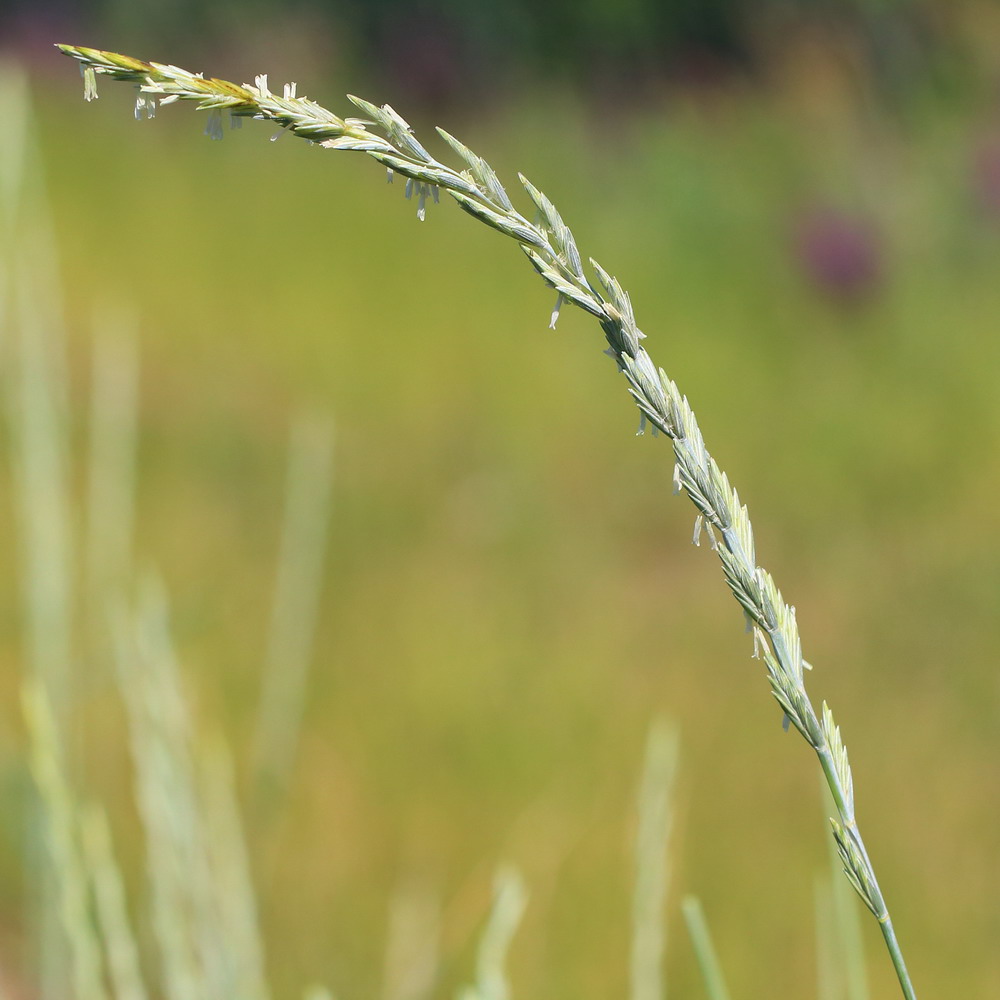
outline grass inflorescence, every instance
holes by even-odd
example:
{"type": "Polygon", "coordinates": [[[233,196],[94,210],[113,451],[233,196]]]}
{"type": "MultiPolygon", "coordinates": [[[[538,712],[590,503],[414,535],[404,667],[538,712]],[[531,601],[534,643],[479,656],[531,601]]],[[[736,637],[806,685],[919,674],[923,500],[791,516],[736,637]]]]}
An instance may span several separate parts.
{"type": "Polygon", "coordinates": [[[845,875],[878,922],[905,997],[915,998],[887,905],[856,821],[852,773],[840,731],[827,704],[815,706],[806,689],[804,660],[794,607],[786,602],[771,575],[757,563],[754,535],[747,507],[709,451],[688,400],[662,368],[657,367],[646,350],[629,296],[615,277],[591,258],[587,268],[572,233],[549,198],[521,175],[520,181],[534,207],[532,220],[519,212],[490,164],[441,128],[437,130],[464,165],[457,169],[438,161],[416,138],[406,121],[389,105],[378,106],[356,97],[349,98],[365,117],[341,117],[297,93],[294,83],[285,86],[280,96],[269,89],[266,76],[257,76],[254,85],[238,85],[178,68],[94,49],[60,44],[61,51],[81,62],[87,100],[95,98],[97,76],[132,82],[137,88],[136,117],[151,117],[157,105],[191,100],[210,115],[206,133],[220,138],[223,111],[235,122],[247,117],[268,121],[323,148],[364,152],[386,167],[390,181],[396,173],[406,179],[406,196],[417,198],[419,219],[424,219],[428,203],[445,191],[470,215],[517,242],[543,280],[557,295],[549,326],[555,326],[562,304],[573,303],[597,319],[608,343],[606,353],[614,360],[640,413],[640,433],[647,424],[672,442],[675,491],[685,493],[696,507],[695,543],[706,534],[752,634],[754,655],[764,661],[769,683],[786,721],[795,727],[816,754],[834,803],[833,835],[845,875]]]}

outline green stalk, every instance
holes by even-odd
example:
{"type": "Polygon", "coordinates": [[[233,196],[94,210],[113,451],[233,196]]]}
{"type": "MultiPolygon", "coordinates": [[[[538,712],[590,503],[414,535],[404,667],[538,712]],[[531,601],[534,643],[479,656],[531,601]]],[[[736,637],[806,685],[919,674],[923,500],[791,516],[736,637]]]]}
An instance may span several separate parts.
{"type": "Polygon", "coordinates": [[[697,897],[687,895],[682,903],[682,911],[695,953],[697,962],[710,1000],[730,1000],[730,994],[726,985],[719,960],[715,950],[701,904],[697,897]]]}

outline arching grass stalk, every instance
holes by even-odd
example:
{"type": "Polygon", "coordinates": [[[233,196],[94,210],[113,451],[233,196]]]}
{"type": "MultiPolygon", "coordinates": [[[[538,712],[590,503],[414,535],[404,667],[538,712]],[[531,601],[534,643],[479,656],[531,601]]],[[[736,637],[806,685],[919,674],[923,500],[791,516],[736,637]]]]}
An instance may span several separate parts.
{"type": "Polygon", "coordinates": [[[386,167],[390,181],[395,173],[406,178],[406,197],[418,196],[418,217],[424,219],[427,201],[445,191],[469,214],[516,241],[544,280],[558,294],[549,326],[555,325],[561,306],[568,300],[597,318],[609,345],[606,353],[614,359],[641,413],[642,422],[670,438],[675,456],[674,487],[687,494],[697,509],[695,541],[705,530],[721,561],[727,583],[744,612],[753,635],[754,655],[764,659],[772,692],[786,716],[816,753],[838,813],[831,821],[843,869],[854,888],[877,919],[906,999],[916,1000],[889,913],[856,822],[851,770],[841,735],[825,702],[817,712],[803,683],[805,667],[794,607],[786,604],[770,574],[756,563],[753,534],[747,508],[707,449],[690,404],[663,370],[657,368],[644,348],[629,297],[615,278],[591,258],[593,277],[588,276],[574,238],[551,201],[521,175],[520,180],[536,209],[534,222],[519,214],[490,165],[443,129],[437,130],[466,166],[458,171],[436,160],[415,137],[407,123],[388,105],[378,107],[355,96],[349,98],[365,117],[341,118],[305,97],[297,97],[294,83],[285,86],[281,97],[269,90],[266,76],[258,76],[253,87],[210,78],[175,67],[90,48],[59,45],[60,50],[81,62],[87,100],[95,98],[98,74],[136,84],[136,118],[152,117],[157,105],[188,99],[211,114],[205,132],[221,138],[221,112],[228,111],[234,122],[247,117],[271,121],[294,134],[329,149],[363,151],[386,167]]]}

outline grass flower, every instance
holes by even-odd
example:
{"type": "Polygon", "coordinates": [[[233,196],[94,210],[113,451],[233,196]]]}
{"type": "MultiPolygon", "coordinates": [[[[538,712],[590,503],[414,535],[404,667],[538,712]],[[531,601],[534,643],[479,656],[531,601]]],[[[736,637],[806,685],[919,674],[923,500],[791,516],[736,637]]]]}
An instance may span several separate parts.
{"type": "MultiPolygon", "coordinates": [[[[696,540],[705,530],[752,637],[754,655],[763,662],[770,687],[787,723],[795,727],[816,755],[834,803],[833,833],[841,865],[851,884],[877,920],[905,998],[916,1000],[891,917],[856,820],[852,773],[840,731],[827,704],[815,707],[803,681],[806,669],[794,606],[786,602],[772,576],[758,562],[749,511],[706,445],[691,405],[673,380],[649,357],[629,296],[617,279],[591,258],[586,268],[574,237],[550,199],[521,175],[520,181],[535,210],[533,220],[518,212],[490,164],[444,130],[437,130],[463,164],[457,169],[435,159],[419,142],[404,119],[389,104],[378,107],[357,97],[349,98],[366,118],[344,118],[287,88],[280,98],[268,89],[266,77],[258,77],[254,86],[209,78],[176,67],[89,48],[61,45],[60,49],[94,73],[138,83],[142,91],[163,103],[186,99],[212,114],[227,108],[232,115],[270,121],[301,138],[328,149],[364,152],[389,170],[407,178],[407,196],[418,194],[418,218],[423,218],[428,193],[444,190],[465,212],[516,242],[543,281],[558,294],[554,320],[564,300],[575,304],[598,320],[617,368],[645,423],[669,440],[673,448],[675,488],[688,496],[696,511],[696,540]]],[[[495,952],[501,953],[521,902],[516,883],[498,889],[498,914],[503,898],[511,897],[510,914],[495,924],[495,952]]],[[[503,1000],[504,992],[483,959],[477,995],[503,1000]]]]}

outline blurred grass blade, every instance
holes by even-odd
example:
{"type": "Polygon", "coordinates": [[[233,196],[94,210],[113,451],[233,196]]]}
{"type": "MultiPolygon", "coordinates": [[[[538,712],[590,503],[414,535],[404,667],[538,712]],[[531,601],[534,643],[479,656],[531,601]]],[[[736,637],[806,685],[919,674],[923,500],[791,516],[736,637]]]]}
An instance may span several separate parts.
{"type": "Polygon", "coordinates": [[[672,799],[677,768],[679,743],[676,731],[663,720],[655,720],[648,734],[644,767],[638,798],[638,826],[635,844],[635,883],[633,895],[630,1000],[662,1000],[666,993],[663,971],[665,947],[664,905],[669,885],[669,842],[672,824],[672,799]]]}
{"type": "Polygon", "coordinates": [[[31,668],[45,678],[56,718],[62,720],[69,696],[70,632],[72,598],[71,539],[66,467],[66,372],[64,334],[52,223],[42,182],[41,160],[30,132],[30,108],[23,78],[7,66],[0,75],[0,100],[5,110],[4,153],[0,158],[0,188],[5,206],[0,221],[0,259],[5,285],[6,327],[13,333],[9,364],[4,366],[16,504],[19,521],[28,658],[31,668]]]}
{"type": "Polygon", "coordinates": [[[217,904],[221,936],[226,948],[234,978],[230,995],[245,1000],[268,1000],[269,995],[264,972],[264,956],[259,934],[256,897],[250,876],[249,863],[236,795],[232,761],[228,750],[220,738],[211,742],[204,757],[202,784],[207,846],[212,877],[212,890],[217,904]]]}
{"type": "MultiPolygon", "coordinates": [[[[829,946],[834,956],[834,962],[840,968],[844,994],[847,1000],[869,1000],[869,992],[861,922],[857,895],[843,876],[843,865],[834,843],[828,840],[830,871],[828,900],[829,910],[828,922],[830,935],[829,946]]],[[[829,808],[829,792],[824,783],[821,787],[823,807],[829,808]]]]}
{"type": "Polygon", "coordinates": [[[688,895],[682,902],[682,910],[698,963],[710,1000],[730,1000],[730,996],[723,977],[722,970],[713,945],[700,901],[696,897],[688,895]]]}
{"type": "Polygon", "coordinates": [[[476,978],[473,985],[465,988],[460,995],[465,1000],[509,1000],[510,990],[506,967],[506,962],[509,945],[522,917],[527,902],[527,894],[520,874],[512,866],[499,869],[495,879],[493,903],[490,915],[480,941],[476,963],[476,978]]]}
{"type": "MultiPolygon", "coordinates": [[[[849,884],[840,876],[840,867],[838,863],[832,883],[832,901],[836,927],[841,945],[841,956],[845,973],[848,1000],[869,1000],[869,992],[860,916],[861,912],[856,894],[852,892],[849,884]]],[[[831,854],[836,857],[835,853],[831,842],[831,854]]]]}
{"type": "Polygon", "coordinates": [[[129,577],[134,513],[134,495],[138,376],[135,317],[124,309],[104,306],[94,319],[94,339],[91,369],[91,404],[89,426],[89,453],[85,568],[91,603],[89,621],[102,632],[106,619],[106,595],[121,591],[129,577]]]}
{"type": "Polygon", "coordinates": [[[844,1000],[843,970],[838,960],[839,957],[832,898],[832,890],[827,878],[818,878],[815,887],[817,1000],[844,1000]]]}
{"type": "Polygon", "coordinates": [[[431,995],[437,977],[439,964],[440,906],[437,897],[425,883],[412,879],[404,882],[393,895],[390,901],[383,990],[383,1000],[425,1000],[431,995]]]}
{"type": "Polygon", "coordinates": [[[4,114],[4,142],[0,144],[0,224],[7,228],[13,227],[21,199],[27,155],[29,105],[26,74],[18,64],[7,60],[0,60],[0,98],[3,102],[4,114]]]}
{"type": "Polygon", "coordinates": [[[127,912],[126,897],[123,881],[113,850],[110,831],[106,815],[100,807],[92,805],[83,811],[81,816],[82,840],[86,864],[93,886],[99,928],[115,1000],[148,1000],[148,994],[143,982],[137,944],[127,912]]]}
{"type": "MultiPolygon", "coordinates": [[[[48,325],[33,309],[32,300],[47,293],[42,279],[35,269],[23,262],[15,271],[16,337],[14,384],[8,389],[16,502],[18,509],[29,668],[47,680],[57,718],[62,726],[69,712],[70,692],[72,585],[71,533],[67,489],[65,412],[61,366],[54,363],[62,354],[62,332],[48,325]]],[[[28,259],[45,241],[31,240],[33,246],[24,250],[28,259]]]]}
{"type": "Polygon", "coordinates": [[[217,926],[212,914],[204,913],[204,890],[208,882],[199,817],[193,790],[188,722],[176,679],[176,666],[167,633],[165,598],[159,586],[151,581],[144,589],[139,611],[134,620],[121,607],[113,622],[118,681],[126,707],[135,776],[135,796],[146,839],[146,856],[152,924],[158,952],[163,989],[167,1000],[215,1000],[209,987],[216,979],[209,972],[217,926]]]}
{"type": "MultiPolygon", "coordinates": [[[[0,325],[4,338],[3,391],[6,398],[23,613],[23,657],[28,674],[44,680],[60,746],[71,742],[66,731],[72,697],[71,678],[72,561],[65,450],[66,429],[64,335],[52,222],[46,196],[39,153],[32,131],[32,114],[25,75],[18,67],[4,63],[0,75],[0,104],[4,109],[4,136],[0,151],[0,325]]],[[[51,870],[51,858],[38,849],[38,816],[27,816],[28,924],[34,925],[33,948],[43,1000],[62,1000],[67,990],[67,959],[59,927],[60,917],[51,910],[51,901],[59,898],[58,873],[51,870]]]]}
{"type": "Polygon", "coordinates": [[[314,985],[306,989],[303,996],[303,1000],[334,1000],[334,995],[325,987],[314,985]]]}
{"type": "Polygon", "coordinates": [[[293,424],[289,449],[285,508],[267,653],[255,742],[255,770],[260,790],[282,791],[292,765],[303,713],[309,665],[314,640],[322,578],[332,477],[333,425],[328,418],[315,414],[300,416],[293,424]]]}
{"type": "Polygon", "coordinates": [[[77,813],[64,768],[64,750],[59,738],[57,723],[41,679],[31,678],[23,682],[22,701],[30,738],[31,769],[43,802],[45,841],[55,875],[56,904],[69,948],[70,971],[74,1000],[108,1000],[102,976],[100,943],[91,913],[88,876],[78,842],[77,813]]]}
{"type": "Polygon", "coordinates": [[[210,1000],[236,996],[244,1000],[267,1000],[256,910],[228,755],[220,743],[213,748],[202,768],[196,755],[191,723],[181,689],[179,670],[171,638],[166,594],[160,582],[150,578],[141,590],[137,612],[131,621],[121,608],[114,621],[119,683],[126,705],[135,766],[136,795],[146,839],[152,913],[165,991],[169,1000],[210,1000]]]}

